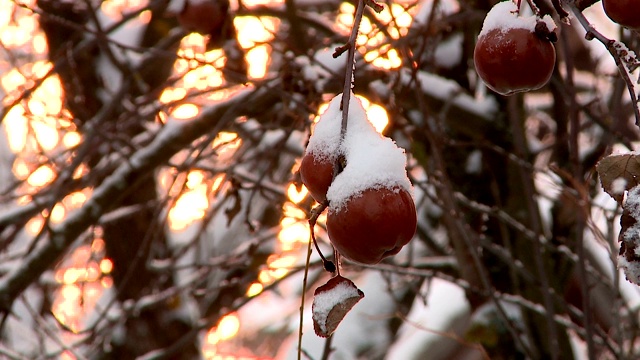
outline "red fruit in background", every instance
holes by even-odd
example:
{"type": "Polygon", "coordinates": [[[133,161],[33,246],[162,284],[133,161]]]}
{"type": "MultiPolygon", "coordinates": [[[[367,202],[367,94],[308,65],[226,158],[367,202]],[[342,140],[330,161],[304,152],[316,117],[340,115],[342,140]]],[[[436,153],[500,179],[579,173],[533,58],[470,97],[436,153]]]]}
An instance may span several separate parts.
{"type": "Polygon", "coordinates": [[[349,198],[340,209],[335,209],[330,206],[327,221],[327,227],[329,238],[336,249],[344,256],[354,261],[366,264],[376,264],[386,257],[397,254],[412,238],[416,231],[417,219],[415,205],[409,191],[397,187],[392,189],[384,188],[367,189],[359,195],[349,198]]]}
{"type": "Polygon", "coordinates": [[[549,81],[555,65],[556,55],[554,46],[550,41],[541,38],[529,29],[521,28],[509,28],[507,29],[492,29],[478,39],[474,53],[474,61],[477,73],[489,88],[503,95],[509,95],[521,92],[539,89],[549,81]]]}
{"type": "Polygon", "coordinates": [[[178,15],[178,21],[183,28],[190,32],[195,32],[209,37],[207,48],[221,47],[225,41],[233,37],[234,31],[232,19],[229,15],[229,0],[185,0],[184,7],[178,15]]]}
{"type": "Polygon", "coordinates": [[[636,0],[603,0],[602,2],[605,13],[611,20],[623,26],[630,28],[640,29],[640,1],[636,0]]]}
{"type": "Polygon", "coordinates": [[[303,183],[307,188],[315,200],[319,203],[323,203],[326,199],[326,195],[333,179],[333,174],[334,162],[327,156],[320,157],[310,153],[306,153],[302,159],[300,167],[300,175],[303,183]]]}

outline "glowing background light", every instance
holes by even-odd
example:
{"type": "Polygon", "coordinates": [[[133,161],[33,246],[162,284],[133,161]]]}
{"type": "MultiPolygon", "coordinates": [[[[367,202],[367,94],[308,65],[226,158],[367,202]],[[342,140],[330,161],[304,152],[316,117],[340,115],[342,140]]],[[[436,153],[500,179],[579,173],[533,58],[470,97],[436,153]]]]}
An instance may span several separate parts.
{"type": "MultiPolygon", "coordinates": [[[[32,54],[31,58],[14,64],[0,59],[0,89],[4,95],[3,106],[15,103],[25,90],[41,82],[33,92],[10,110],[3,121],[4,130],[9,134],[9,148],[17,156],[11,168],[16,178],[25,181],[24,194],[30,194],[51,183],[55,178],[58,168],[47,162],[47,156],[56,151],[73,148],[82,142],[82,136],[64,105],[64,93],[58,76],[49,74],[53,66],[46,60],[47,44],[44,34],[38,27],[38,16],[9,0],[0,0],[0,41],[6,49],[22,49],[32,54]]],[[[165,89],[159,97],[159,103],[166,106],[158,117],[164,124],[169,117],[186,122],[199,115],[203,105],[229,97],[237,88],[226,83],[222,70],[227,60],[224,51],[217,49],[206,51],[206,38],[197,34],[190,34],[182,39],[173,68],[173,85],[165,89]]],[[[92,244],[79,246],[55,269],[55,280],[58,286],[53,297],[52,311],[56,319],[73,332],[81,331],[84,317],[91,311],[104,291],[112,286],[113,261],[105,257],[105,245],[97,227],[92,244]]],[[[247,296],[259,296],[265,287],[282,278],[300,265],[301,253],[309,241],[309,228],[306,212],[300,208],[309,197],[307,189],[289,184],[284,188],[288,200],[283,204],[276,252],[269,257],[257,280],[248,287],[247,296]]],[[[180,174],[174,169],[162,170],[158,178],[160,185],[174,201],[167,214],[170,230],[179,231],[202,219],[213,204],[215,192],[225,187],[226,175],[200,171],[189,171],[184,174],[184,182],[173,186],[180,174]]],[[[269,75],[272,48],[270,44],[276,37],[281,22],[273,17],[239,16],[234,18],[240,47],[244,50],[249,80],[262,79],[269,75]]],[[[366,60],[379,67],[392,68],[400,66],[398,53],[387,44],[388,40],[365,19],[358,41],[366,60]]],[[[251,355],[224,355],[217,351],[217,346],[234,338],[241,330],[240,318],[235,314],[229,314],[208,331],[203,351],[207,359],[257,358],[251,355]]],[[[70,194],[52,208],[33,218],[26,225],[27,234],[35,235],[42,231],[46,218],[55,224],[63,221],[68,213],[84,204],[91,195],[91,189],[84,189],[70,194]]],[[[232,132],[220,132],[210,144],[219,162],[233,161],[234,155],[243,143],[239,135],[232,132]]],[[[148,6],[148,0],[105,0],[100,3],[100,10],[115,21],[121,19],[123,14],[148,6]]],[[[394,22],[399,29],[390,32],[395,39],[410,25],[412,19],[402,6],[393,3],[391,10],[378,16],[384,22],[394,22]]],[[[389,121],[385,109],[360,96],[371,121],[379,132],[383,132],[389,121]]],[[[343,2],[337,22],[349,27],[353,14],[353,5],[343,2]]],[[[246,7],[280,4],[284,1],[254,1],[243,1],[246,7]]],[[[90,170],[82,163],[72,176],[78,178],[90,170]]],[[[150,13],[144,10],[137,19],[144,23],[149,21],[150,13]]],[[[322,226],[327,218],[323,214],[316,229],[318,234],[323,234],[322,226]]],[[[18,204],[28,204],[32,199],[27,195],[19,197],[18,204]]],[[[35,0],[25,0],[20,2],[26,7],[35,7],[35,0]]],[[[60,358],[74,359],[73,353],[66,351],[60,358]]]]}

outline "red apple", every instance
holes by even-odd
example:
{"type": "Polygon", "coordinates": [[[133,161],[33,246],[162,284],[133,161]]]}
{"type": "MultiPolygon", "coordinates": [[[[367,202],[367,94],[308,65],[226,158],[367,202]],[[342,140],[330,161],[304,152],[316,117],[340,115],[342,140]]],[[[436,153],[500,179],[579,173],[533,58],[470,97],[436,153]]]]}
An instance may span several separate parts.
{"type": "Polygon", "coordinates": [[[332,182],[333,178],[334,162],[327,156],[317,156],[312,153],[306,153],[302,159],[300,167],[300,175],[303,183],[317,202],[322,203],[326,200],[326,194],[332,182]]]}
{"type": "Polygon", "coordinates": [[[605,13],[611,20],[621,25],[629,28],[640,29],[640,1],[636,0],[603,0],[602,2],[605,13]]]}
{"type": "Polygon", "coordinates": [[[550,79],[555,65],[556,55],[554,46],[549,40],[541,38],[527,28],[509,28],[507,29],[492,29],[478,39],[474,53],[474,61],[477,73],[487,86],[494,91],[503,95],[508,95],[538,89],[545,85],[550,79]]]}
{"type": "Polygon", "coordinates": [[[340,208],[336,209],[330,205],[327,220],[327,229],[330,240],[340,254],[354,261],[366,264],[376,264],[386,257],[397,254],[412,238],[415,233],[417,224],[417,216],[414,202],[409,192],[403,188],[396,187],[391,189],[387,188],[376,188],[368,189],[348,199],[340,208]]]}

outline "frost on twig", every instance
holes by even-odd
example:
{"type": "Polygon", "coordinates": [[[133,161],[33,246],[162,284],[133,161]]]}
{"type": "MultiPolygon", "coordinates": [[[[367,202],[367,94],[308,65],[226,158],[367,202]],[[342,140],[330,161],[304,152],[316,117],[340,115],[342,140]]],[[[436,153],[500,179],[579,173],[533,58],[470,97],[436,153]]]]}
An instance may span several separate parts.
{"type": "Polygon", "coordinates": [[[351,309],[364,297],[364,293],[354,285],[355,284],[350,280],[339,275],[332,278],[325,284],[317,288],[314,293],[314,299],[312,307],[314,329],[316,334],[321,337],[329,337],[336,329],[342,320],[351,309]]]}

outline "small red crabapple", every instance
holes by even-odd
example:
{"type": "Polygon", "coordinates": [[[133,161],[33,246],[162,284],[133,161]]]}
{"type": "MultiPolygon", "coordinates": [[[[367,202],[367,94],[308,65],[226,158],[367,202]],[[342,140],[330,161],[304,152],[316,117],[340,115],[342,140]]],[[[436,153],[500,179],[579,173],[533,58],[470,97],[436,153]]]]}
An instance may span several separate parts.
{"type": "Polygon", "coordinates": [[[602,2],[605,13],[611,20],[623,26],[634,29],[640,29],[640,1],[636,0],[603,0],[602,2]]]}
{"type": "Polygon", "coordinates": [[[522,17],[517,14],[517,5],[507,1],[495,5],[487,15],[474,50],[474,62],[478,75],[489,88],[502,95],[511,95],[516,93],[539,89],[549,81],[554,69],[556,58],[555,48],[552,43],[555,39],[555,25],[550,17],[546,16],[542,19],[531,17],[522,17]]]}

